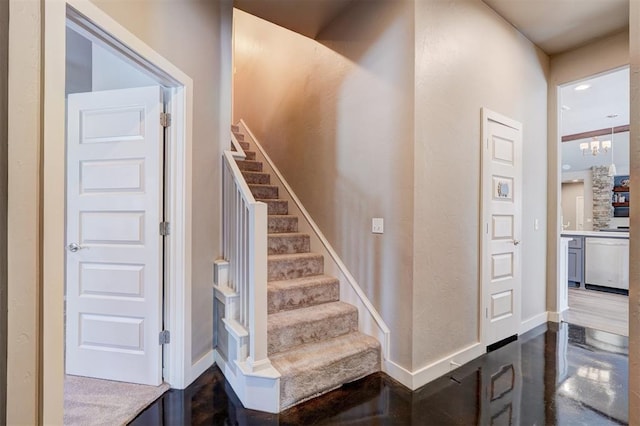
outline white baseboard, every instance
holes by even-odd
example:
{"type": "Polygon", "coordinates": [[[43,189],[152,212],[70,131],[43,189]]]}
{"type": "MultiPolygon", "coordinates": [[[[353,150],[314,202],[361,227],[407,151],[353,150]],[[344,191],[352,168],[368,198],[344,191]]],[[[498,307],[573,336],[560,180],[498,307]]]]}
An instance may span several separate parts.
{"type": "Polygon", "coordinates": [[[383,359],[383,371],[394,379],[402,384],[409,389],[414,390],[413,385],[413,375],[412,373],[396,363],[388,359],[383,359]]]}
{"type": "Polygon", "coordinates": [[[272,367],[254,374],[245,372],[240,364],[232,365],[223,358],[218,352],[214,350],[214,358],[216,363],[240,400],[245,408],[277,414],[280,410],[280,374],[272,367]]]}
{"type": "Polygon", "coordinates": [[[548,311],[545,311],[526,320],[521,323],[519,333],[521,335],[533,329],[538,326],[543,324],[547,322],[549,315],[548,311]]]}
{"type": "Polygon", "coordinates": [[[562,322],[564,314],[565,311],[555,312],[557,311],[549,311],[548,314],[548,321],[558,323],[562,322]]]}
{"type": "Polygon", "coordinates": [[[387,374],[404,385],[412,390],[415,390],[424,385],[446,374],[459,366],[467,363],[485,353],[484,347],[479,343],[475,343],[459,351],[445,357],[415,371],[411,372],[390,360],[385,360],[384,365],[384,369],[387,374]]]}
{"type": "Polygon", "coordinates": [[[189,383],[192,383],[210,367],[214,364],[214,351],[210,350],[195,363],[191,365],[190,378],[189,383]]]}

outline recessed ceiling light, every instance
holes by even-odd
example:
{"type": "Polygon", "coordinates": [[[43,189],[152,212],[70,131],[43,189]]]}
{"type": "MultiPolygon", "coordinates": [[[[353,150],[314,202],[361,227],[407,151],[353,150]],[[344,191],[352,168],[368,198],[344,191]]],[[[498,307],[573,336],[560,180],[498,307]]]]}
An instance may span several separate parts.
{"type": "Polygon", "coordinates": [[[578,91],[582,91],[587,89],[591,87],[591,85],[589,84],[581,84],[577,86],[576,86],[574,90],[578,91]]]}
{"type": "Polygon", "coordinates": [[[562,110],[567,111],[571,109],[570,107],[566,105],[562,105],[562,110]]]}
{"type": "Polygon", "coordinates": [[[562,165],[562,169],[564,170],[568,170],[572,168],[571,167],[569,164],[566,164],[562,165]]]}
{"type": "Polygon", "coordinates": [[[580,181],[578,179],[574,179],[573,178],[572,182],[576,183],[580,181]]]}

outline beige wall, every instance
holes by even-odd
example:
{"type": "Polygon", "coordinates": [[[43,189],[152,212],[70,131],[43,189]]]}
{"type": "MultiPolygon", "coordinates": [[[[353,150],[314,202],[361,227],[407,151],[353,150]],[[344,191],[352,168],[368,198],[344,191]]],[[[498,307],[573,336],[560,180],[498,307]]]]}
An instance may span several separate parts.
{"type": "Polygon", "coordinates": [[[546,106],[548,59],[544,54],[481,1],[448,1],[416,1],[416,105],[414,251],[414,290],[413,369],[419,368],[478,341],[479,271],[479,197],[481,130],[480,108],[485,107],[523,123],[523,167],[522,278],[522,320],[545,312],[546,146],[546,106]],[[539,220],[539,231],[534,230],[534,219],[539,220]]]}
{"type": "Polygon", "coordinates": [[[559,112],[557,107],[558,87],[567,83],[586,78],[607,71],[627,65],[629,61],[629,31],[625,31],[589,44],[580,48],[551,57],[548,84],[548,135],[547,139],[548,159],[548,191],[547,266],[547,306],[549,311],[556,311],[556,292],[558,277],[558,268],[559,236],[561,229],[560,219],[561,211],[561,193],[560,189],[561,165],[561,153],[558,128],[559,122],[559,112]]]}
{"type": "Polygon", "coordinates": [[[391,329],[391,359],[409,369],[411,365],[412,291],[413,154],[413,21],[411,1],[376,1],[356,2],[320,33],[315,41],[266,22],[240,11],[235,12],[234,120],[244,119],[263,144],[305,206],[391,329]],[[386,233],[377,236],[371,233],[372,217],[384,217],[386,233]]]}
{"type": "Polygon", "coordinates": [[[40,80],[40,69],[41,5],[39,0],[10,0],[9,53],[9,135],[8,158],[8,246],[12,248],[8,253],[8,369],[7,388],[11,390],[7,395],[7,424],[38,424],[39,363],[39,296],[41,263],[40,200],[41,105],[42,91],[40,80]]]}
{"type": "Polygon", "coordinates": [[[7,341],[7,223],[7,168],[8,124],[8,69],[9,3],[4,1],[0,5],[0,423],[6,419],[6,383],[7,365],[6,361],[7,341]]]}
{"type": "Polygon", "coordinates": [[[222,139],[223,135],[228,139],[231,111],[229,58],[231,28],[229,24],[231,17],[230,1],[211,1],[205,0],[160,2],[153,0],[136,1],[118,0],[91,0],[98,6],[138,37],[192,78],[194,82],[193,141],[192,267],[192,361],[196,361],[212,349],[212,263],[220,254],[220,195],[215,189],[221,186],[220,160],[223,147],[222,139]],[[227,55],[227,62],[223,62],[223,55],[227,55]],[[222,25],[228,34],[223,34],[222,25]]]}

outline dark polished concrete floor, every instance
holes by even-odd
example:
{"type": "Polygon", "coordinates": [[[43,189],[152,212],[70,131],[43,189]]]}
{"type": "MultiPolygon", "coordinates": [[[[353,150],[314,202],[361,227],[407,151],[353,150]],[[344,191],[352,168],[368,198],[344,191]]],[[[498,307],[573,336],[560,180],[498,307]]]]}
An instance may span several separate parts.
{"type": "Polygon", "coordinates": [[[453,371],[449,374],[413,392],[382,373],[370,376],[276,415],[266,414],[244,409],[217,367],[213,367],[184,391],[169,391],[133,421],[131,425],[308,425],[312,424],[385,425],[575,425],[595,425],[626,424],[628,417],[628,338],[570,325],[548,323],[531,331],[520,338],[453,371]]]}

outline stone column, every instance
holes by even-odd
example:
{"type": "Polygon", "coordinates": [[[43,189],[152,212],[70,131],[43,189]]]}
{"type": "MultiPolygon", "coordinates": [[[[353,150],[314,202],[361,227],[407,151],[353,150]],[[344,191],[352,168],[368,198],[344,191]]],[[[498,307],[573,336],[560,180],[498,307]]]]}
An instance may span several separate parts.
{"type": "Polygon", "coordinates": [[[593,230],[596,231],[610,227],[610,222],[613,215],[612,197],[613,183],[613,177],[608,175],[609,166],[593,166],[592,171],[593,213],[593,230]]]}

